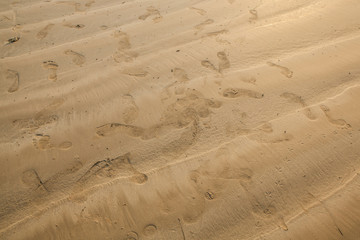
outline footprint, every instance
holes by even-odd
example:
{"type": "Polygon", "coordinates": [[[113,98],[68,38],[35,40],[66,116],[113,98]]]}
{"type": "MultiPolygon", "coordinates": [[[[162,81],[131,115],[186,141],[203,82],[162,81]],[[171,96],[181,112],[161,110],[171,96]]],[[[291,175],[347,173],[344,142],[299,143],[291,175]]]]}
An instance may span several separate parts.
{"type": "Polygon", "coordinates": [[[22,173],[21,179],[22,181],[25,185],[33,190],[40,188],[43,190],[47,191],[37,172],[33,169],[31,169],[22,173]]]}
{"type": "Polygon", "coordinates": [[[189,80],[189,79],[186,72],[184,72],[186,71],[180,68],[174,68],[173,71],[173,75],[178,82],[183,83],[188,82],[189,80]]]}
{"type": "Polygon", "coordinates": [[[208,19],[203,22],[199,24],[194,27],[197,31],[193,34],[196,35],[203,30],[206,26],[211,24],[215,22],[214,21],[213,19],[208,19]]]}
{"type": "Polygon", "coordinates": [[[146,236],[151,236],[155,234],[157,230],[157,229],[156,225],[152,224],[149,224],[145,226],[143,230],[143,234],[146,236]]]}
{"type": "Polygon", "coordinates": [[[330,113],[330,109],[325,105],[320,105],[321,110],[324,112],[329,122],[335,125],[346,128],[347,130],[347,128],[351,128],[351,125],[347,123],[344,119],[336,119],[332,118],[331,114],[330,113]]]}
{"type": "Polygon", "coordinates": [[[129,231],[124,239],[125,240],[138,240],[138,234],[136,232],[132,231],[130,233],[129,231]]]}
{"type": "Polygon", "coordinates": [[[57,79],[57,74],[58,64],[53,61],[44,61],[42,65],[43,67],[44,68],[48,70],[48,79],[52,81],[56,81],[57,79]]]}
{"type": "Polygon", "coordinates": [[[230,66],[230,62],[227,57],[225,52],[222,51],[217,53],[217,56],[219,60],[219,65],[218,70],[210,61],[206,60],[201,61],[201,65],[204,67],[217,72],[222,73],[223,70],[229,68],[230,66]]]}
{"type": "Polygon", "coordinates": [[[293,74],[293,72],[287,68],[276,64],[271,62],[267,62],[267,63],[269,66],[278,68],[282,71],[279,72],[284,75],[284,76],[288,78],[292,78],[293,74]]]}
{"type": "Polygon", "coordinates": [[[65,101],[63,98],[59,98],[54,100],[49,104],[41,110],[34,115],[34,118],[37,119],[38,119],[50,114],[52,112],[56,110],[61,106],[62,106],[65,101]]]}
{"type": "Polygon", "coordinates": [[[280,95],[280,96],[287,99],[291,102],[298,103],[304,108],[305,108],[304,111],[305,116],[311,120],[315,120],[316,118],[312,112],[310,108],[308,108],[308,106],[302,98],[302,97],[297,95],[293,93],[287,92],[285,92],[280,95]]]}
{"type": "Polygon", "coordinates": [[[134,100],[132,96],[130,95],[128,95],[127,98],[129,102],[130,102],[128,107],[125,110],[123,114],[123,120],[126,124],[130,124],[134,122],[138,117],[139,113],[139,109],[134,100]]]}
{"type": "Polygon", "coordinates": [[[130,49],[131,47],[131,46],[128,34],[119,30],[118,30],[114,32],[113,36],[117,39],[119,40],[118,43],[118,48],[116,49],[121,50],[130,49]]]}
{"type": "Polygon", "coordinates": [[[251,84],[256,85],[256,80],[257,82],[256,78],[252,77],[244,77],[246,78],[241,78],[241,82],[242,80],[243,82],[251,84]]]}
{"type": "Polygon", "coordinates": [[[64,50],[64,54],[69,55],[67,56],[72,56],[72,60],[75,64],[80,66],[85,63],[86,60],[84,55],[83,55],[72,50],[69,49],[65,51],[64,50]]]}
{"type": "Polygon", "coordinates": [[[216,67],[209,61],[207,60],[203,60],[202,62],[201,60],[201,65],[204,67],[214,71],[217,71],[216,67]]]}
{"type": "Polygon", "coordinates": [[[249,18],[249,22],[251,23],[255,22],[258,18],[258,15],[257,10],[253,9],[251,10],[249,10],[249,12],[251,15],[249,18]]]}
{"type": "Polygon", "coordinates": [[[136,171],[132,177],[130,177],[130,179],[131,181],[138,184],[142,184],[146,182],[148,179],[147,175],[143,173],[137,172],[136,171]]]}
{"type": "Polygon", "coordinates": [[[193,7],[191,7],[188,9],[194,10],[199,14],[203,16],[207,13],[205,10],[193,7]]]}
{"type": "Polygon", "coordinates": [[[264,123],[256,129],[262,132],[268,133],[272,133],[273,131],[273,129],[271,123],[267,122],[264,123]]]}
{"type": "Polygon", "coordinates": [[[71,1],[59,1],[55,3],[58,4],[65,4],[72,5],[74,6],[74,10],[77,12],[81,12],[85,11],[90,7],[91,7],[92,4],[96,2],[93,0],[90,1],[88,1],[84,3],[75,2],[71,1]],[[82,5],[83,4],[85,5],[82,5]]]}
{"type": "Polygon", "coordinates": [[[218,70],[221,74],[223,70],[229,68],[230,66],[230,62],[227,57],[225,53],[226,52],[219,52],[218,51],[217,56],[219,59],[219,68],[218,70]]]}
{"type": "Polygon", "coordinates": [[[13,121],[13,125],[17,128],[26,132],[32,132],[37,129],[38,129],[43,126],[46,125],[57,122],[59,118],[54,112],[56,110],[64,103],[64,99],[60,98],[55,100],[54,101],[31,117],[23,119],[17,119],[13,121]]]}
{"type": "Polygon", "coordinates": [[[136,52],[130,51],[116,51],[113,55],[113,57],[114,61],[118,63],[127,62],[132,62],[136,57],[137,59],[138,55],[136,52]]]}
{"type": "Polygon", "coordinates": [[[154,16],[153,21],[155,22],[159,22],[162,18],[161,14],[160,14],[159,10],[151,6],[146,9],[147,11],[146,13],[138,17],[138,19],[143,20],[143,21],[147,19],[148,17],[153,16],[154,16]]]}
{"type": "Polygon", "coordinates": [[[58,147],[59,149],[63,150],[67,150],[71,148],[72,146],[72,142],[68,141],[63,141],[65,142],[60,143],[58,147]]]}
{"type": "Polygon", "coordinates": [[[5,21],[12,21],[13,19],[13,17],[11,16],[2,15],[1,17],[0,15],[0,22],[5,21]]]}
{"type": "Polygon", "coordinates": [[[128,35],[125,33],[121,31],[116,31],[113,35],[117,40],[118,38],[118,46],[116,51],[113,55],[113,57],[114,61],[119,63],[124,62],[130,62],[134,60],[138,55],[136,52],[130,51],[131,47],[130,41],[128,35]]]}
{"type": "Polygon", "coordinates": [[[253,98],[260,99],[264,97],[264,94],[252,90],[236,88],[229,88],[224,90],[222,95],[227,98],[236,98],[245,96],[248,97],[253,98]]]}
{"type": "Polygon", "coordinates": [[[8,92],[11,93],[12,93],[18,90],[19,88],[19,75],[17,71],[12,70],[8,69],[5,74],[5,77],[8,82],[12,82],[12,85],[8,88],[8,92]]]}
{"type": "Polygon", "coordinates": [[[168,143],[163,147],[158,150],[162,153],[160,155],[172,158],[176,158],[180,156],[190,148],[197,142],[199,133],[200,131],[199,124],[197,120],[193,120],[192,122],[193,123],[188,126],[182,129],[182,133],[179,138],[176,139],[168,143]]]}
{"type": "Polygon", "coordinates": [[[26,132],[32,132],[41,127],[55,122],[58,121],[59,117],[56,115],[43,115],[45,116],[40,116],[37,118],[17,119],[12,122],[15,127],[25,131],[26,132]]]}
{"type": "Polygon", "coordinates": [[[239,126],[239,124],[237,123],[227,123],[225,128],[226,136],[231,137],[233,137],[241,135],[247,135],[251,134],[252,130],[247,128],[243,124],[239,126]]]}
{"type": "Polygon", "coordinates": [[[180,95],[184,94],[185,90],[185,86],[184,84],[189,81],[186,71],[180,68],[175,68],[170,70],[173,72],[173,75],[176,80],[176,81],[166,86],[161,94],[162,95],[161,100],[163,101],[170,98],[172,95],[171,91],[173,90],[176,95],[180,95]]]}
{"type": "Polygon", "coordinates": [[[46,37],[51,29],[53,28],[54,24],[49,24],[46,26],[41,30],[37,33],[36,37],[41,40],[42,39],[46,37]]]}
{"type": "Polygon", "coordinates": [[[124,176],[124,177],[128,177],[131,181],[136,183],[141,184],[145,183],[148,179],[147,175],[141,173],[132,166],[130,159],[130,153],[125,154],[113,159],[109,159],[98,161],[90,167],[88,171],[77,181],[82,182],[88,181],[97,177],[112,177],[120,174],[124,176]]]}
{"type": "Polygon", "coordinates": [[[107,124],[97,127],[96,133],[97,135],[102,137],[111,135],[117,132],[121,132],[129,135],[135,137],[139,137],[144,133],[144,129],[142,128],[130,125],[123,124],[117,123],[111,123],[107,124]]]}
{"type": "Polygon", "coordinates": [[[84,6],[87,7],[91,7],[92,4],[96,2],[93,0],[90,1],[87,1],[84,6]]]}
{"type": "Polygon", "coordinates": [[[199,91],[187,89],[185,97],[178,98],[176,102],[168,106],[166,110],[161,119],[163,124],[167,126],[171,126],[177,128],[182,128],[186,127],[191,123],[198,120],[200,118],[205,118],[209,117],[212,112],[210,108],[218,108],[221,106],[221,102],[214,100],[204,98],[202,94],[199,91]]]}
{"type": "Polygon", "coordinates": [[[51,140],[50,136],[48,135],[37,134],[36,136],[37,137],[33,139],[33,144],[36,149],[43,150],[48,150],[54,147],[50,142],[51,140]]]}
{"type": "Polygon", "coordinates": [[[148,74],[148,72],[144,70],[137,68],[128,68],[126,69],[125,69],[121,72],[123,73],[130,76],[141,77],[146,77],[148,74]]]}

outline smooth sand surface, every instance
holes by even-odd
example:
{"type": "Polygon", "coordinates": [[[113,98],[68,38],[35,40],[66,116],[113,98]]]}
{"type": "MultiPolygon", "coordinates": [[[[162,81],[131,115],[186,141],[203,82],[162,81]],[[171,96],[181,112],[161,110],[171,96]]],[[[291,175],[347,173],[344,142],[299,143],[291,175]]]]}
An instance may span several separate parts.
{"type": "Polygon", "coordinates": [[[78,0],[0,0],[0,239],[103,239],[186,240],[213,239],[324,240],[360,240],[360,0],[78,0]]]}

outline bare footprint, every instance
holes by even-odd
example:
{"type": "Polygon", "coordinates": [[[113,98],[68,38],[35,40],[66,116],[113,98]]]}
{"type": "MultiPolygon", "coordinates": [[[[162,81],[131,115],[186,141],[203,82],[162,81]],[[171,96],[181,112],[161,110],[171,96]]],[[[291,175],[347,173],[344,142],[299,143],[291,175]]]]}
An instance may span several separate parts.
{"type": "Polygon", "coordinates": [[[304,109],[305,107],[304,112],[305,116],[311,120],[315,120],[316,118],[314,114],[313,114],[311,110],[302,98],[302,97],[297,95],[293,93],[287,92],[285,92],[280,95],[280,96],[287,99],[291,102],[297,103],[301,105],[304,109]]]}
{"type": "Polygon", "coordinates": [[[93,0],[89,1],[87,1],[84,6],[89,8],[89,6],[90,8],[92,4],[96,2],[93,0]]]}
{"type": "Polygon", "coordinates": [[[146,236],[151,236],[155,234],[157,230],[157,229],[156,225],[152,224],[149,224],[145,226],[143,230],[143,234],[146,236]]]}
{"type": "Polygon", "coordinates": [[[332,117],[330,113],[330,109],[325,105],[320,105],[321,110],[324,112],[329,122],[335,125],[346,128],[351,128],[351,125],[347,123],[344,119],[335,119],[332,117]]]}
{"type": "Polygon", "coordinates": [[[117,49],[120,50],[130,49],[131,47],[131,46],[128,34],[119,30],[118,30],[113,33],[114,38],[118,39],[118,45],[117,49]]]}
{"type": "Polygon", "coordinates": [[[64,99],[60,98],[61,99],[56,99],[53,101],[48,105],[39,111],[34,114],[34,115],[27,118],[13,120],[13,125],[16,129],[20,130],[25,133],[31,133],[45,125],[52,124],[57,122],[59,118],[56,114],[55,110],[56,110],[64,103],[64,99]]]}
{"type": "Polygon", "coordinates": [[[256,85],[256,81],[257,81],[255,77],[245,77],[240,79],[242,80],[240,81],[244,81],[243,82],[251,84],[256,85]]]}
{"type": "Polygon", "coordinates": [[[143,21],[147,19],[148,17],[153,16],[154,16],[153,21],[155,22],[159,22],[162,18],[161,14],[160,14],[159,10],[151,6],[146,9],[147,11],[146,13],[138,17],[138,19],[143,20],[143,21]]]}
{"type": "Polygon", "coordinates": [[[253,98],[260,99],[264,97],[264,94],[252,90],[236,88],[228,88],[223,91],[222,95],[227,98],[236,98],[245,96],[248,97],[253,98]]]}
{"type": "Polygon", "coordinates": [[[118,39],[118,46],[116,51],[113,55],[113,57],[114,61],[119,63],[124,62],[130,62],[134,60],[138,55],[136,52],[132,51],[130,51],[131,47],[131,42],[130,44],[129,36],[125,33],[121,31],[114,31],[116,32],[112,35],[117,39],[118,39]]]}
{"type": "Polygon", "coordinates": [[[203,22],[199,24],[194,27],[197,31],[194,34],[196,35],[203,30],[206,26],[211,24],[215,22],[214,21],[213,19],[208,19],[203,22]]]}
{"type": "Polygon", "coordinates": [[[6,77],[7,81],[12,82],[12,85],[8,88],[8,92],[11,93],[12,93],[18,90],[19,88],[19,75],[17,71],[12,70],[8,69],[5,74],[5,79],[6,77]]]}
{"type": "Polygon", "coordinates": [[[58,64],[53,61],[44,61],[42,65],[44,68],[48,70],[48,79],[52,81],[56,81],[57,79],[57,74],[58,64]]]}
{"type": "Polygon", "coordinates": [[[218,70],[221,74],[223,70],[229,68],[230,66],[230,62],[227,57],[225,53],[226,52],[219,52],[218,51],[217,56],[219,59],[219,66],[218,70]]]}
{"type": "Polygon", "coordinates": [[[171,70],[176,81],[166,86],[161,94],[162,95],[161,100],[163,101],[170,98],[172,94],[171,92],[173,89],[176,95],[180,95],[184,93],[185,91],[184,83],[188,82],[189,80],[186,71],[180,68],[175,68],[171,70]]]}
{"type": "Polygon", "coordinates": [[[30,133],[41,127],[45,125],[51,124],[57,122],[59,118],[57,115],[44,115],[36,118],[34,117],[22,119],[17,119],[12,122],[15,128],[16,128],[22,131],[23,132],[30,132],[30,133]]]}
{"type": "Polygon", "coordinates": [[[67,50],[63,53],[69,56],[72,56],[72,60],[75,64],[80,66],[85,63],[86,60],[84,55],[81,54],[72,50],[69,49],[67,50]]]}
{"type": "Polygon", "coordinates": [[[36,37],[41,40],[42,39],[46,37],[51,29],[52,27],[53,29],[54,24],[49,24],[46,26],[41,30],[37,33],[36,37]]]}
{"type": "Polygon", "coordinates": [[[138,117],[139,113],[139,109],[134,100],[132,96],[130,95],[127,96],[127,97],[129,104],[129,105],[125,110],[123,113],[123,120],[126,124],[130,124],[134,122],[138,117]]]}
{"type": "Polygon", "coordinates": [[[293,72],[286,67],[282,66],[276,64],[271,62],[267,62],[267,63],[269,66],[278,68],[282,71],[279,72],[284,75],[284,76],[288,78],[292,78],[293,74],[293,72]]]}
{"type": "Polygon", "coordinates": [[[249,22],[251,23],[255,22],[258,18],[258,15],[257,10],[253,9],[251,10],[249,10],[249,12],[251,15],[249,18],[249,22]]]}
{"type": "Polygon", "coordinates": [[[1,17],[0,15],[0,22],[5,21],[12,21],[13,19],[13,17],[11,16],[2,15],[1,17]]]}
{"type": "Polygon", "coordinates": [[[203,16],[207,13],[205,10],[193,7],[191,7],[188,9],[194,10],[199,14],[203,16]]]}
{"type": "Polygon", "coordinates": [[[222,51],[217,53],[217,56],[219,60],[219,67],[217,68],[215,67],[213,63],[212,64],[209,60],[205,60],[201,61],[201,65],[204,67],[217,72],[222,73],[223,70],[229,68],[230,66],[230,62],[227,57],[225,52],[222,51]]]}
{"type": "Polygon", "coordinates": [[[216,37],[215,41],[216,39],[216,43],[217,42],[223,45],[231,45],[231,42],[225,39],[221,39],[220,37],[216,37]]]}
{"type": "Polygon", "coordinates": [[[54,146],[50,143],[51,139],[49,135],[45,135],[39,134],[33,140],[33,144],[36,149],[43,150],[47,150],[53,148],[54,146]]]}
{"type": "Polygon", "coordinates": [[[132,182],[136,183],[141,184],[145,183],[148,179],[147,175],[144,174],[135,169],[131,162],[130,153],[125,154],[113,159],[107,159],[99,161],[92,165],[89,169],[77,182],[83,182],[88,181],[97,177],[111,177],[115,175],[121,174],[126,175],[123,177],[128,177],[132,182]]]}
{"type": "Polygon", "coordinates": [[[134,68],[127,68],[122,71],[122,73],[123,73],[130,76],[141,77],[146,77],[148,74],[148,72],[142,69],[133,67],[134,68]]]}
{"type": "Polygon", "coordinates": [[[113,54],[113,58],[115,62],[119,63],[126,62],[130,62],[134,61],[134,59],[138,57],[138,54],[136,52],[130,51],[117,51],[113,54]]]}
{"type": "Polygon", "coordinates": [[[173,74],[176,80],[181,83],[188,82],[189,80],[189,79],[186,72],[184,72],[186,71],[180,68],[174,68],[173,70],[173,74]]]}
{"type": "Polygon", "coordinates": [[[71,1],[59,1],[55,3],[58,4],[65,4],[72,5],[74,6],[74,10],[77,12],[81,12],[85,11],[90,7],[91,7],[92,4],[96,2],[93,0],[90,1],[88,1],[84,3],[82,3],[71,1]]]}
{"type": "Polygon", "coordinates": [[[58,145],[58,148],[61,150],[67,150],[71,148],[72,146],[72,142],[68,141],[65,141],[61,143],[58,145]]]}
{"type": "Polygon", "coordinates": [[[203,60],[202,62],[201,60],[201,65],[204,67],[214,71],[217,71],[216,67],[208,60],[203,60]]]}
{"type": "Polygon", "coordinates": [[[66,101],[62,98],[57,98],[59,99],[55,99],[49,104],[41,110],[34,115],[34,118],[37,119],[38,119],[44,116],[48,115],[60,107],[66,101]]]}

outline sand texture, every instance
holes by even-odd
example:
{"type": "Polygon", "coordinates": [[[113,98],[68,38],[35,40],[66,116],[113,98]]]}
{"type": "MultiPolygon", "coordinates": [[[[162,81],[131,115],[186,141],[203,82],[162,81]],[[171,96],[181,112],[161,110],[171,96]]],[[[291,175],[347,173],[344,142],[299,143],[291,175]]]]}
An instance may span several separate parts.
{"type": "Polygon", "coordinates": [[[360,0],[61,0],[0,0],[0,238],[10,240],[37,239],[192,240],[360,240],[360,0]]]}

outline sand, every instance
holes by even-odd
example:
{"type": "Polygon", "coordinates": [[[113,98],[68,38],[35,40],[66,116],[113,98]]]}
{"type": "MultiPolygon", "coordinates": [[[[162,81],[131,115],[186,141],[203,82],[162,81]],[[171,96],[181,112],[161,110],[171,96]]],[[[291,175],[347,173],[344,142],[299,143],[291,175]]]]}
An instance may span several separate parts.
{"type": "Polygon", "coordinates": [[[360,240],[360,2],[356,0],[156,0],[78,0],[0,0],[0,239],[164,239],[168,240],[211,239],[283,239],[360,240]]]}

